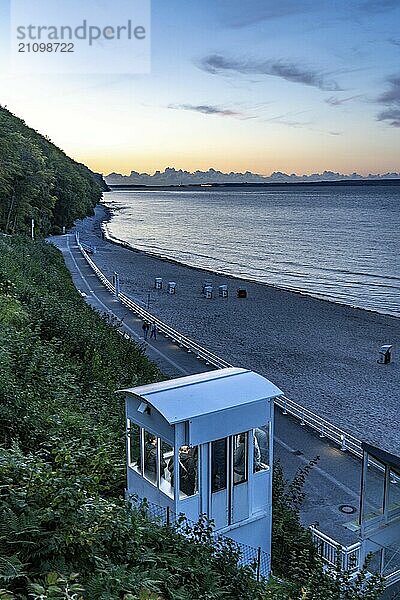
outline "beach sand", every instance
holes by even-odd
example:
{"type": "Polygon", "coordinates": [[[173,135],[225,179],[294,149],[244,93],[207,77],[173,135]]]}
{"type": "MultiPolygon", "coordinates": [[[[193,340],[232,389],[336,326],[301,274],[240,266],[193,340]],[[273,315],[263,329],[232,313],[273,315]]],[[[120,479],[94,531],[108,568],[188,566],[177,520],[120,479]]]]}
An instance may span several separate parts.
{"type": "Polygon", "coordinates": [[[104,207],[97,207],[95,217],[76,224],[82,240],[97,246],[95,262],[110,279],[115,270],[120,274],[122,291],[139,301],[146,302],[150,293],[150,311],[169,324],[234,365],[255,370],[271,380],[284,391],[287,396],[357,437],[400,455],[399,409],[400,369],[400,319],[364,310],[357,309],[264,285],[215,274],[157,258],[101,239],[100,223],[110,215],[104,207]],[[387,342],[394,345],[394,355],[391,365],[377,364],[379,347],[387,342]],[[154,277],[162,277],[165,285],[169,280],[177,283],[177,295],[169,295],[165,288],[160,292],[154,289],[154,277]],[[201,296],[202,282],[210,278],[217,293],[211,301],[201,296]],[[218,287],[221,283],[228,285],[229,298],[218,298],[218,287]],[[248,299],[237,299],[236,294],[237,287],[246,287],[248,299]]]}

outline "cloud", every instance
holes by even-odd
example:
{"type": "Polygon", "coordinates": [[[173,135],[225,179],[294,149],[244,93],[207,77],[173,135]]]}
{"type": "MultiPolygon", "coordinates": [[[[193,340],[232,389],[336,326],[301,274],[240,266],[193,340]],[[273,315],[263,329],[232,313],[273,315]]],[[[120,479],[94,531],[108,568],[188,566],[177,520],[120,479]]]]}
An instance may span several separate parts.
{"type": "Polygon", "coordinates": [[[339,136],[343,133],[339,131],[330,130],[328,131],[319,129],[315,127],[313,121],[301,121],[295,118],[301,115],[305,115],[311,112],[308,110],[297,112],[289,112],[262,120],[268,123],[276,123],[292,128],[304,128],[312,132],[318,133],[326,135],[327,134],[334,136],[339,136]]]}
{"type": "Polygon", "coordinates": [[[386,108],[377,114],[377,120],[386,122],[391,126],[396,127],[400,127],[400,74],[389,78],[388,77],[389,89],[383,93],[377,98],[377,102],[388,108],[386,108]]]}
{"type": "Polygon", "coordinates": [[[331,96],[324,101],[331,106],[340,106],[346,103],[359,98],[362,96],[360,95],[355,95],[350,97],[344,98],[339,98],[335,96],[331,96]]]}
{"type": "Polygon", "coordinates": [[[236,73],[246,75],[263,75],[277,77],[288,81],[318,88],[327,91],[342,91],[336,81],[327,79],[323,74],[311,69],[289,61],[279,60],[258,60],[254,59],[240,60],[230,59],[218,54],[212,54],[203,58],[198,65],[200,69],[212,74],[221,74],[236,73]]]}
{"type": "Polygon", "coordinates": [[[377,116],[377,120],[380,121],[384,121],[388,122],[390,126],[395,127],[400,127],[400,108],[391,108],[393,109],[388,109],[380,112],[377,116]]]}
{"type": "Polygon", "coordinates": [[[375,13],[373,14],[385,12],[399,7],[399,0],[365,0],[359,4],[359,8],[362,12],[371,13],[375,13]]]}
{"type": "Polygon", "coordinates": [[[181,104],[176,105],[171,103],[167,108],[178,110],[182,110],[195,112],[207,115],[216,115],[218,116],[229,117],[246,118],[244,114],[233,110],[213,105],[209,105],[205,104],[203,105],[181,104]]]}
{"type": "Polygon", "coordinates": [[[400,106],[400,75],[388,78],[388,82],[391,88],[385,92],[378,97],[378,102],[388,105],[392,104],[396,104],[400,106]]]}
{"type": "Polygon", "coordinates": [[[290,112],[286,113],[273,117],[263,119],[264,122],[281,124],[293,128],[307,128],[313,123],[310,121],[301,121],[293,117],[303,114],[307,113],[309,111],[303,111],[295,113],[290,112]]]}

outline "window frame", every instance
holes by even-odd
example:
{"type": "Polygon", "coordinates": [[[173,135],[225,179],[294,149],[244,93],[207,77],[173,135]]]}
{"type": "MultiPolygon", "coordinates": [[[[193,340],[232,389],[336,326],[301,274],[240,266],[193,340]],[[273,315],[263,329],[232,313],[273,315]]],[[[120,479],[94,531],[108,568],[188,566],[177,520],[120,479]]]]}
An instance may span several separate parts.
{"type": "Polygon", "coordinates": [[[142,477],[157,489],[159,489],[158,485],[159,473],[159,438],[157,435],[143,427],[141,427],[142,432],[143,458],[143,462],[142,477]],[[155,437],[156,441],[156,462],[155,481],[152,481],[146,474],[145,470],[146,464],[145,447],[146,443],[145,438],[146,434],[149,434],[155,437]]]}
{"type": "Polygon", "coordinates": [[[142,435],[143,428],[138,424],[131,420],[132,419],[127,418],[127,446],[126,450],[127,456],[127,463],[129,468],[130,468],[142,476],[143,470],[143,446],[142,441],[143,433],[142,435]],[[131,460],[131,437],[132,425],[138,429],[139,437],[139,460],[134,463],[131,460]]]}
{"type": "Polygon", "coordinates": [[[194,497],[199,495],[200,489],[199,491],[200,473],[200,445],[192,446],[188,446],[190,451],[191,450],[197,449],[196,469],[197,481],[197,490],[196,487],[196,478],[195,481],[195,489],[194,494],[188,495],[181,490],[181,469],[180,454],[181,448],[188,445],[184,444],[178,448],[178,461],[179,469],[178,488],[179,500],[186,500],[194,497]]]}
{"type": "Polygon", "coordinates": [[[230,436],[232,441],[231,442],[232,450],[231,454],[232,472],[232,483],[233,487],[249,482],[249,432],[247,431],[230,436]],[[244,471],[243,480],[235,481],[235,468],[235,439],[243,435],[245,436],[244,449],[244,471]]]}
{"type": "MultiPolygon", "coordinates": [[[[257,429],[261,430],[265,433],[268,446],[268,459],[269,463],[270,463],[270,459],[271,455],[270,448],[271,426],[269,421],[265,426],[257,427],[252,430],[253,438],[253,476],[257,476],[260,474],[268,472],[271,470],[270,464],[268,464],[260,462],[266,466],[256,471],[256,463],[254,459],[255,451],[255,441],[259,442],[256,437],[256,433],[257,429]]],[[[262,452],[259,446],[260,454],[260,458],[262,458],[262,452]]]]}
{"type": "Polygon", "coordinates": [[[172,453],[172,460],[174,464],[175,458],[175,447],[173,446],[167,441],[161,437],[157,436],[158,440],[159,448],[159,466],[158,468],[159,472],[159,476],[157,480],[157,487],[159,491],[165,495],[170,499],[175,500],[175,479],[174,481],[174,486],[163,477],[161,469],[161,465],[162,445],[166,443],[170,449],[171,447],[172,453]],[[172,495],[161,488],[161,481],[162,477],[166,483],[170,485],[172,491],[172,495]]]}
{"type": "Polygon", "coordinates": [[[209,465],[211,484],[211,494],[222,492],[226,492],[229,486],[230,472],[230,462],[229,458],[230,454],[229,449],[229,443],[230,436],[226,437],[217,439],[210,442],[210,467],[209,465]],[[223,487],[216,489],[214,487],[214,468],[213,450],[215,442],[222,442],[223,440],[225,443],[225,456],[224,460],[225,466],[225,479],[223,487]]]}

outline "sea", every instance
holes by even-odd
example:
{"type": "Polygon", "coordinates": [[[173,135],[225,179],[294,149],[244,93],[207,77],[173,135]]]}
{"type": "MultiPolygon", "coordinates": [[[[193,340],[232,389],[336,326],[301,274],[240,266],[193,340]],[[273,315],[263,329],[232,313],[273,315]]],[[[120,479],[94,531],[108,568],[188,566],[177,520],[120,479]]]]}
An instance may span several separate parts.
{"type": "Polygon", "coordinates": [[[135,248],[189,265],[291,290],[327,300],[400,317],[400,185],[292,186],[261,187],[246,187],[153,189],[112,191],[104,194],[104,202],[112,211],[113,216],[107,227],[110,236],[135,248]]]}

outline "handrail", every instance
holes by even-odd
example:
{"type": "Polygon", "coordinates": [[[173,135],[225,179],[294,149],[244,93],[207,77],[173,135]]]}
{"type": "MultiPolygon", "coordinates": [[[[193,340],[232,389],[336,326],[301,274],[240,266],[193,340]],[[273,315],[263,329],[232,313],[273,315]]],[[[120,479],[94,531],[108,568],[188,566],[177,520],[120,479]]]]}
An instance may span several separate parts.
{"type": "MultiPolygon", "coordinates": [[[[284,415],[289,414],[299,420],[301,425],[306,425],[319,433],[321,437],[325,437],[339,446],[341,450],[348,451],[359,458],[363,456],[362,444],[360,440],[304,407],[285,396],[275,398],[275,405],[281,409],[284,415]]],[[[182,334],[165,323],[135,302],[123,292],[119,292],[118,297],[120,301],[142,319],[156,324],[159,331],[190,352],[196,353],[197,358],[202,359],[208,364],[219,369],[233,367],[229,363],[182,334]]],[[[114,296],[116,291],[114,286],[101,271],[87,253],[76,234],[76,242],[83,256],[101,281],[114,296]]],[[[368,463],[382,471],[383,466],[370,459],[368,463]]]]}
{"type": "Polygon", "coordinates": [[[189,338],[181,334],[166,324],[136,303],[129,298],[126,294],[120,292],[119,297],[120,301],[143,319],[156,324],[158,330],[162,333],[176,342],[182,347],[196,353],[198,358],[201,358],[205,360],[207,364],[210,364],[220,369],[225,368],[232,367],[232,365],[211,352],[207,350],[189,338]]]}
{"type": "Polygon", "coordinates": [[[284,396],[275,399],[275,404],[281,408],[284,415],[289,414],[300,420],[300,425],[306,425],[319,433],[321,437],[326,437],[337,444],[343,451],[347,450],[361,459],[363,453],[361,440],[339,428],[322,417],[319,416],[303,406],[284,396]]]}
{"type": "MultiPolygon", "coordinates": [[[[325,563],[331,567],[337,567],[338,553],[341,552],[341,565],[343,570],[348,570],[353,577],[359,572],[362,567],[361,560],[361,542],[357,542],[347,547],[342,545],[317,529],[313,526],[310,526],[309,529],[311,533],[313,542],[317,549],[319,555],[325,563]]],[[[400,569],[397,570],[384,577],[384,584],[386,588],[400,581],[400,569]]]]}
{"type": "MultiPolygon", "coordinates": [[[[362,460],[363,454],[362,443],[359,439],[343,430],[299,404],[290,399],[285,396],[275,397],[275,405],[281,408],[283,415],[289,414],[299,420],[301,426],[307,426],[318,432],[321,438],[326,438],[334,442],[343,451],[347,451],[362,460]]],[[[382,472],[385,470],[385,467],[377,461],[368,457],[368,465],[382,472]]],[[[398,484],[400,481],[400,477],[392,473],[393,482],[398,484]]]]}
{"type": "MultiPolygon", "coordinates": [[[[142,319],[156,324],[158,330],[167,337],[171,338],[175,342],[189,351],[196,353],[197,357],[206,361],[206,363],[214,366],[219,369],[232,367],[232,365],[206,349],[189,338],[180,333],[162,321],[157,317],[142,307],[121,291],[118,296],[122,304],[126,306],[142,319]]],[[[115,295],[115,287],[107,278],[88,255],[81,243],[77,242],[83,256],[94,271],[100,280],[111,293],[115,295]]]]}
{"type": "Polygon", "coordinates": [[[313,526],[310,526],[310,530],[314,544],[317,548],[319,554],[323,561],[332,567],[336,567],[340,552],[341,565],[342,569],[350,571],[352,574],[356,574],[361,568],[361,542],[357,542],[347,547],[342,545],[317,529],[313,526]]]}
{"type": "Polygon", "coordinates": [[[400,580],[400,569],[384,577],[385,581],[385,586],[388,587],[389,587],[399,582],[400,580]]]}

